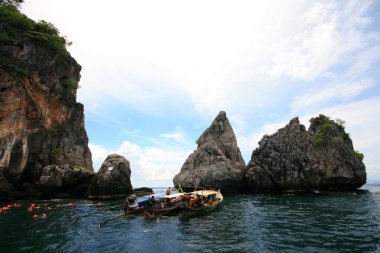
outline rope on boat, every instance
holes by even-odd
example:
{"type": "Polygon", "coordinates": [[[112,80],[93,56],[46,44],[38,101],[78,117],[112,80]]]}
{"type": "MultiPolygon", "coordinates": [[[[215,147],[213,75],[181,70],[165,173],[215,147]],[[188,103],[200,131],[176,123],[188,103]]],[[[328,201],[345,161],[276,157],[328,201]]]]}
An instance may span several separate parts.
{"type": "Polygon", "coordinates": [[[102,222],[100,222],[98,226],[100,227],[104,227],[106,223],[110,222],[111,221],[124,216],[124,212],[123,214],[117,216],[109,219],[102,222]]]}

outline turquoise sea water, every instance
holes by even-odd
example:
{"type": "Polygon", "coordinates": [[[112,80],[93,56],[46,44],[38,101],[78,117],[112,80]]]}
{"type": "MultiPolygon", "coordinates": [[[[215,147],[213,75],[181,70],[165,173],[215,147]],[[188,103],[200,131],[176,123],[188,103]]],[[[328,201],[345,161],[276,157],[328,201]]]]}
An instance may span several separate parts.
{"type": "MultiPolygon", "coordinates": [[[[183,220],[178,217],[167,217],[154,221],[146,221],[141,217],[130,219],[118,218],[108,223],[103,227],[97,226],[101,221],[120,215],[120,209],[108,210],[111,206],[119,205],[119,201],[109,201],[98,207],[97,202],[82,200],[76,202],[76,206],[63,205],[76,200],[48,201],[18,201],[23,207],[14,207],[0,214],[0,252],[380,252],[380,196],[374,193],[380,191],[380,185],[369,185],[364,187],[367,191],[355,194],[334,192],[309,195],[245,195],[226,197],[222,206],[206,215],[188,220],[183,220]],[[25,211],[32,202],[42,207],[31,212],[25,211]],[[64,206],[49,211],[44,208],[43,203],[54,209],[58,203],[64,206]],[[39,218],[33,218],[33,214],[39,214],[39,218]],[[41,217],[42,213],[47,213],[46,217],[41,217]],[[74,217],[83,217],[76,221],[74,217]]],[[[6,204],[0,204],[1,208],[6,204]]]]}

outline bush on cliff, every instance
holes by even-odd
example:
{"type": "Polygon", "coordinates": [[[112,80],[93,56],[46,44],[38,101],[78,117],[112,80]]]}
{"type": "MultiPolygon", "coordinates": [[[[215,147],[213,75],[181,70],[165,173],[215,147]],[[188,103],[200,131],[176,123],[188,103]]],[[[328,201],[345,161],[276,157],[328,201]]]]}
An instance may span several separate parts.
{"type": "Polygon", "coordinates": [[[66,78],[68,79],[64,79],[63,83],[67,86],[73,89],[77,89],[81,87],[79,86],[78,82],[71,78],[66,78]]]}
{"type": "Polygon", "coordinates": [[[349,134],[345,132],[345,121],[344,121],[340,119],[336,119],[336,121],[332,120],[327,116],[320,114],[319,117],[313,118],[311,118],[309,122],[314,126],[317,127],[317,128],[314,135],[314,143],[318,145],[323,144],[329,141],[329,140],[334,141],[334,139],[337,144],[340,136],[344,141],[351,141],[350,136],[349,134]],[[339,133],[338,135],[336,129],[337,129],[339,133]]]}
{"type": "Polygon", "coordinates": [[[359,152],[356,150],[353,151],[356,157],[361,161],[363,161],[364,157],[364,154],[359,152]]]}
{"type": "MultiPolygon", "coordinates": [[[[72,43],[67,41],[65,37],[60,36],[59,30],[52,24],[43,20],[38,22],[33,21],[19,11],[16,4],[2,3],[0,6],[0,44],[5,45],[11,45],[9,46],[20,44],[26,40],[32,41],[38,46],[54,55],[54,57],[59,64],[66,64],[71,56],[66,47],[72,43]]],[[[21,3],[23,1],[13,1],[17,3],[21,3]]],[[[11,59],[13,57],[9,56],[7,57],[11,59]]],[[[12,65],[18,65],[17,63],[12,65]]],[[[8,2],[13,2],[11,1],[5,1],[8,2]]]]}
{"type": "MultiPolygon", "coordinates": [[[[325,144],[330,141],[337,144],[345,142],[352,142],[351,137],[350,139],[350,134],[345,132],[345,121],[340,119],[332,120],[326,116],[321,114],[319,117],[309,119],[311,124],[316,127],[315,132],[313,137],[315,145],[320,145],[325,144]],[[334,125],[339,132],[334,131],[334,125]]],[[[355,150],[352,151],[356,158],[362,162],[364,158],[364,154],[361,153],[355,150]]]]}

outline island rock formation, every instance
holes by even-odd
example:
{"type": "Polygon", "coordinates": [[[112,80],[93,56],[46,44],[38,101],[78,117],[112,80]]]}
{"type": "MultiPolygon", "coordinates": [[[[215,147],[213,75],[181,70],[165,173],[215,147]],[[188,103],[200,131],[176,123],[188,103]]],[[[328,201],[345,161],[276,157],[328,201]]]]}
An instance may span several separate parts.
{"type": "Polygon", "coordinates": [[[212,187],[220,189],[223,194],[230,194],[239,193],[243,187],[243,178],[245,170],[245,163],[238,147],[236,138],[225,112],[221,111],[217,116],[212,123],[210,127],[206,129],[196,142],[198,146],[196,150],[189,156],[183,165],[180,172],[173,179],[174,185],[180,185],[183,187],[212,187]]]}
{"type": "MultiPolygon", "coordinates": [[[[13,186],[15,190],[23,191],[23,185],[39,185],[44,166],[55,165],[62,169],[46,169],[46,173],[57,176],[43,182],[48,185],[52,184],[59,185],[58,175],[62,175],[62,186],[65,186],[66,177],[62,174],[86,174],[84,182],[77,182],[84,185],[93,173],[91,153],[88,147],[88,139],[84,125],[83,105],[76,102],[76,95],[81,67],[70,55],[66,49],[66,40],[60,36],[58,31],[52,24],[42,21],[37,23],[31,20],[14,8],[0,5],[0,12],[0,110],[0,177],[5,185],[10,189],[6,182],[13,186]]],[[[10,195],[15,194],[8,191],[10,195]]]]}
{"type": "Polygon", "coordinates": [[[129,161],[122,156],[115,154],[110,154],[102,164],[100,169],[93,178],[87,193],[86,194],[88,199],[105,199],[120,198],[124,198],[133,192],[133,190],[130,179],[131,173],[130,165],[129,161]]]}
{"type": "Polygon", "coordinates": [[[291,120],[288,125],[280,129],[274,134],[264,136],[259,143],[259,147],[254,150],[250,161],[247,166],[246,179],[248,192],[262,193],[285,192],[296,192],[320,190],[349,190],[361,187],[366,181],[366,173],[365,166],[362,161],[363,155],[354,150],[352,142],[348,134],[345,132],[343,123],[338,124],[324,115],[319,115],[319,117],[310,119],[310,126],[308,130],[299,121],[297,117],[291,120]]]}

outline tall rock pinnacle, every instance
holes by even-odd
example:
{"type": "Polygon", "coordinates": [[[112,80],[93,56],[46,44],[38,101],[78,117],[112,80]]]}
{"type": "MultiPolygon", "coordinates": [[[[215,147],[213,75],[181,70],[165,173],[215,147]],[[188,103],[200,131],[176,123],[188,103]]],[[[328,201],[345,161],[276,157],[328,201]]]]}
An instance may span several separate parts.
{"type": "Polygon", "coordinates": [[[173,179],[174,185],[201,187],[212,187],[219,188],[224,193],[238,193],[242,188],[245,163],[238,147],[236,138],[225,112],[221,111],[214,120],[209,128],[206,129],[196,142],[198,145],[197,149],[189,156],[183,165],[180,172],[173,179]]]}

